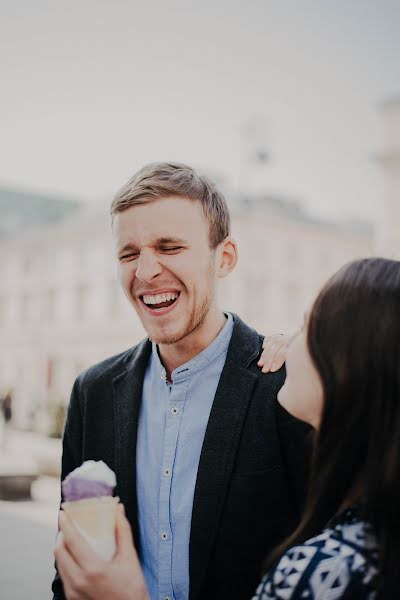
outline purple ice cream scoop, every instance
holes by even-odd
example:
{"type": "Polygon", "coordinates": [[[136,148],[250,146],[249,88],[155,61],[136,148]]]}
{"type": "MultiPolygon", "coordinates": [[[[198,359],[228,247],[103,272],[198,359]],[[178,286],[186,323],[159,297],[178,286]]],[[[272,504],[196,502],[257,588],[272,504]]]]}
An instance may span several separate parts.
{"type": "Polygon", "coordinates": [[[63,482],[62,485],[63,496],[65,501],[73,501],[102,496],[113,496],[113,487],[109,486],[105,483],[101,481],[92,481],[81,478],[68,476],[63,482]]]}
{"type": "Polygon", "coordinates": [[[94,498],[104,496],[112,496],[116,481],[115,475],[103,461],[85,461],[82,466],[76,469],[67,476],[62,483],[62,490],[64,501],[76,501],[90,498],[94,498]]]}

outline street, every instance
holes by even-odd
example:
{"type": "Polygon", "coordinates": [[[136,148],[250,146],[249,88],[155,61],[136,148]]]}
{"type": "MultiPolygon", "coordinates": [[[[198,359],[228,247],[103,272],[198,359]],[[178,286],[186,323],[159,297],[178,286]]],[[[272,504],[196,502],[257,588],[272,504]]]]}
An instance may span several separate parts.
{"type": "MultiPolygon", "coordinates": [[[[10,501],[0,500],[0,600],[46,600],[52,598],[50,586],[54,574],[53,559],[53,549],[56,535],[59,495],[59,482],[55,477],[41,476],[32,485],[32,500],[10,501]]],[[[38,454],[38,450],[43,451],[38,439],[32,434],[12,432],[6,452],[0,452],[0,464],[10,462],[17,459],[16,446],[19,450],[19,456],[24,455],[34,460],[38,454]]],[[[53,445],[48,452],[54,454],[53,445]]]]}

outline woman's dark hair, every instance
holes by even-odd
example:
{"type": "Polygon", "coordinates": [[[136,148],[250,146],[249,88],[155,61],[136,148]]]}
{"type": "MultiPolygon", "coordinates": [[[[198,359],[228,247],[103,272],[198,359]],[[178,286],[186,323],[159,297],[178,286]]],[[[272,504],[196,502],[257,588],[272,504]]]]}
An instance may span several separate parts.
{"type": "Polygon", "coordinates": [[[308,320],[307,345],[323,386],[324,402],[320,427],[315,437],[312,469],[308,497],[302,519],[297,529],[274,553],[273,558],[277,558],[289,547],[319,533],[342,506],[343,502],[351,497],[357,484],[361,485],[363,500],[364,517],[369,520],[375,529],[379,545],[380,563],[377,599],[398,598],[400,586],[400,262],[381,258],[357,260],[345,266],[326,283],[314,303],[308,320]]]}

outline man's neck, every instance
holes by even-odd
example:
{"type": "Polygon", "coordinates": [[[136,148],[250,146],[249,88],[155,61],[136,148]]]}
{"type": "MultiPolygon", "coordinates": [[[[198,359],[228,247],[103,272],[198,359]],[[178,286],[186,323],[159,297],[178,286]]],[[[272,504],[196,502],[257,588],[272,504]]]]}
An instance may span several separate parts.
{"type": "Polygon", "coordinates": [[[209,313],[203,323],[190,334],[175,344],[159,345],[159,352],[161,360],[167,373],[167,377],[171,382],[171,375],[174,370],[187,362],[196,356],[212,343],[222,330],[226,322],[226,315],[221,311],[217,310],[213,314],[209,313]]]}

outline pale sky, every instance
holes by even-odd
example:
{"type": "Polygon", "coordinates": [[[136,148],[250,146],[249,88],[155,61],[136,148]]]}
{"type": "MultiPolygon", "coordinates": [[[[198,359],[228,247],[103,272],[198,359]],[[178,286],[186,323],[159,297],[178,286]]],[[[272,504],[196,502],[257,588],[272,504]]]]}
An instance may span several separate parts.
{"type": "Polygon", "coordinates": [[[249,122],[261,122],[271,160],[262,175],[265,190],[301,200],[310,211],[325,217],[374,219],[382,207],[383,179],[373,157],[381,150],[383,141],[379,102],[400,94],[400,2],[396,0],[294,0],[287,2],[276,0],[127,1],[121,0],[0,0],[0,61],[1,83],[0,112],[0,185],[64,194],[83,200],[103,202],[142,164],[156,160],[177,160],[226,175],[236,189],[248,176],[243,159],[246,151],[241,133],[249,122]]]}

